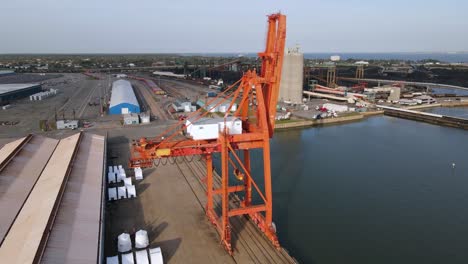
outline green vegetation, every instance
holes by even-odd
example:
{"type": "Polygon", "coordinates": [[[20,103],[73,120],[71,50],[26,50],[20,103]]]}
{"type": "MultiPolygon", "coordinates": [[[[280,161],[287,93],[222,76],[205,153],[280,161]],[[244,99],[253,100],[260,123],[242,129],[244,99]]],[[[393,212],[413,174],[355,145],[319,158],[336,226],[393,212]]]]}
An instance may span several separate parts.
{"type": "Polygon", "coordinates": [[[278,120],[277,119],[276,124],[281,124],[290,123],[301,122],[305,120],[293,119],[288,119],[286,120],[278,120]]]}

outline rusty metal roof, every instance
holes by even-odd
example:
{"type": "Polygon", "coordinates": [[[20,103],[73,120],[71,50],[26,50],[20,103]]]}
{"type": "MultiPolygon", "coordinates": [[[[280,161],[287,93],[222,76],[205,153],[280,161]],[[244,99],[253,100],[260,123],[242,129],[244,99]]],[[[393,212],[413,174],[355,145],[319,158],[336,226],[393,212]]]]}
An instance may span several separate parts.
{"type": "Polygon", "coordinates": [[[60,140],[56,148],[19,213],[0,247],[0,259],[7,260],[11,263],[33,263],[36,258],[37,253],[44,242],[44,237],[54,211],[55,204],[61,193],[62,187],[66,178],[68,169],[73,157],[75,149],[79,139],[79,134],[60,140]]]}
{"type": "Polygon", "coordinates": [[[99,257],[100,223],[101,219],[102,183],[104,164],[105,137],[89,134],[79,133],[59,141],[38,136],[29,136],[6,145],[0,151],[0,159],[5,156],[3,164],[0,168],[0,236],[3,240],[0,246],[0,259],[7,260],[11,263],[30,263],[40,261],[44,263],[96,263],[99,257]]]}
{"type": "MultiPolygon", "coordinates": [[[[50,156],[56,147],[58,140],[35,136],[15,155],[4,169],[0,173],[0,244],[4,238],[22,207],[42,171],[46,165],[50,156]]],[[[9,143],[17,146],[18,141],[25,140],[23,139],[9,143]]],[[[11,144],[7,149],[12,152],[11,144]]],[[[0,152],[7,150],[4,147],[0,152]]]]}
{"type": "Polygon", "coordinates": [[[98,257],[100,219],[102,182],[104,158],[104,137],[95,135],[85,134],[81,141],[65,191],[41,262],[44,263],[97,263],[98,257]]]}

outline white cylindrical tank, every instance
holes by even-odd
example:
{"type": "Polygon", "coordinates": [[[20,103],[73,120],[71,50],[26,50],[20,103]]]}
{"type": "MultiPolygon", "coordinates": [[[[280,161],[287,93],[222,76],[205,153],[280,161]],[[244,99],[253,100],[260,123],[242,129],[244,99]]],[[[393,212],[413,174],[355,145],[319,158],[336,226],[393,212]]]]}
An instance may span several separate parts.
{"type": "Polygon", "coordinates": [[[130,237],[131,236],[127,233],[122,233],[122,234],[118,236],[118,251],[121,252],[126,252],[131,250],[132,249],[132,245],[130,237]]]}
{"type": "Polygon", "coordinates": [[[147,231],[144,230],[140,230],[136,232],[135,237],[135,247],[138,248],[144,248],[148,247],[149,243],[149,241],[147,231]]]}

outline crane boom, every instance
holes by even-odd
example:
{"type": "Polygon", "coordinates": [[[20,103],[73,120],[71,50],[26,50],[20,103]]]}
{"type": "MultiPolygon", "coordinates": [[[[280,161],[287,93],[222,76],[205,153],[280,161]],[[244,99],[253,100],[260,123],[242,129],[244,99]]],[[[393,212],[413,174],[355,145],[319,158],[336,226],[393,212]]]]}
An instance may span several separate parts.
{"type": "Polygon", "coordinates": [[[286,34],[286,16],[281,13],[268,15],[268,27],[265,50],[257,55],[262,61],[262,67],[259,75],[256,69],[248,70],[239,81],[233,84],[205,105],[218,101],[217,106],[224,101],[231,101],[224,117],[224,126],[220,126],[218,137],[210,139],[198,140],[187,138],[178,139],[181,130],[185,129],[209,113],[209,108],[205,113],[200,110],[189,115],[190,123],[179,122],[153,139],[142,138],[133,142],[130,167],[148,167],[153,166],[155,160],[179,156],[200,155],[206,160],[207,173],[206,182],[207,194],[206,215],[219,232],[222,243],[228,252],[232,255],[231,240],[231,230],[228,218],[247,214],[278,249],[279,245],[272,219],[272,197],[270,151],[270,139],[273,135],[284,53],[286,34]],[[263,157],[263,175],[264,185],[263,190],[259,188],[251,174],[250,160],[250,153],[251,149],[262,149],[263,157]],[[215,189],[213,185],[213,161],[212,154],[221,153],[221,185],[219,189],[215,189]],[[232,117],[242,120],[242,134],[232,134],[225,123],[229,112],[233,112],[232,117]],[[229,193],[243,192],[243,199],[238,208],[232,208],[229,198],[229,193]],[[214,196],[221,196],[221,214],[214,210],[214,196]],[[233,176],[242,183],[231,186],[229,179],[233,176]],[[252,190],[259,195],[261,201],[252,201],[252,190]],[[236,111],[231,111],[235,102],[239,102],[239,106],[236,111]],[[244,157],[239,157],[236,151],[241,151],[244,157]],[[233,173],[229,173],[232,168],[233,173]]]}
{"type": "Polygon", "coordinates": [[[269,16],[268,25],[269,23],[267,40],[265,52],[258,54],[262,61],[262,76],[264,77],[266,82],[264,86],[264,100],[267,104],[267,112],[269,116],[269,127],[270,137],[272,137],[275,123],[276,107],[278,99],[283,62],[285,46],[286,32],[286,16],[279,14],[274,14],[269,16]]]}

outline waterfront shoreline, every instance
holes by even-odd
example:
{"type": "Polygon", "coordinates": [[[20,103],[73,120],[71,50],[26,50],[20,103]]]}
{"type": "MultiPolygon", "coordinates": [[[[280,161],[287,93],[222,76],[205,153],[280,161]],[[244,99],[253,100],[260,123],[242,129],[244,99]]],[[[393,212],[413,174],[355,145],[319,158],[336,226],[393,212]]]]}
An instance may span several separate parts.
{"type": "MultiPolygon", "coordinates": [[[[356,122],[361,121],[369,117],[384,114],[384,110],[377,110],[375,111],[363,112],[355,115],[351,115],[333,118],[322,119],[318,120],[311,120],[301,119],[296,121],[292,121],[287,123],[275,123],[275,130],[284,130],[296,128],[302,128],[318,126],[332,125],[336,125],[345,123],[356,122]]],[[[464,107],[468,106],[468,101],[453,101],[449,102],[443,102],[434,104],[413,106],[403,107],[402,109],[416,110],[432,108],[439,107],[464,107]]]]}

